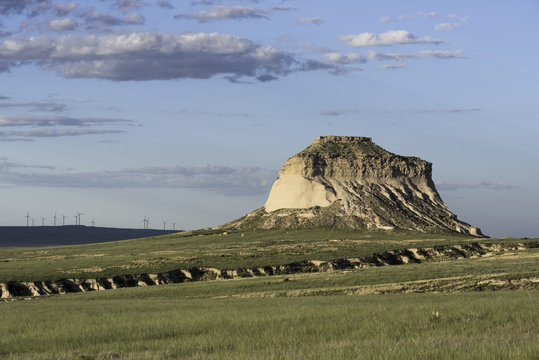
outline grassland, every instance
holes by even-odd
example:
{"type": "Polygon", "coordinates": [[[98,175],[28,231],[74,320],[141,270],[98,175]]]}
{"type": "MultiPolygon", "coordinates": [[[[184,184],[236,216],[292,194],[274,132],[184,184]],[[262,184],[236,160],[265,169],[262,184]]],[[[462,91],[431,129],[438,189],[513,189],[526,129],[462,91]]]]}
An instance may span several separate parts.
{"type": "MultiPolygon", "coordinates": [[[[0,302],[0,358],[11,359],[289,359],[536,359],[539,352],[539,319],[537,281],[539,277],[539,248],[532,245],[529,249],[495,256],[395,266],[370,267],[352,270],[209,281],[69,294],[14,301],[0,302]]],[[[537,244],[537,239],[479,239],[459,236],[344,232],[334,231],[266,232],[215,234],[191,233],[102,244],[28,249],[4,249],[0,251],[0,280],[41,280],[72,276],[106,276],[127,273],[153,272],[196,266],[231,268],[283,264],[306,259],[326,260],[366,255],[395,249],[475,242],[514,244],[520,243],[537,244]]]]}
{"type": "Polygon", "coordinates": [[[314,359],[337,358],[384,359],[535,359],[539,349],[539,314],[537,309],[539,291],[495,291],[443,293],[364,295],[345,296],[343,290],[389,286],[421,281],[462,278],[487,276],[507,279],[537,276],[537,250],[529,253],[424,264],[413,264],[357,270],[206,282],[198,282],[143,288],[128,288],[102,292],[70,294],[0,304],[0,357],[8,359],[276,359],[314,359]]]}
{"type": "Polygon", "coordinates": [[[177,269],[205,266],[226,269],[280,265],[302,260],[330,260],[348,257],[366,256],[373,253],[410,247],[421,247],[445,244],[463,244],[471,242],[500,243],[537,242],[537,239],[481,239],[455,235],[431,235],[402,233],[370,232],[352,232],[328,230],[304,230],[300,231],[266,231],[238,233],[227,233],[189,232],[171,235],[115,242],[61,247],[0,249],[0,282],[17,281],[56,280],[62,278],[92,278],[126,274],[155,273],[177,269]]]}

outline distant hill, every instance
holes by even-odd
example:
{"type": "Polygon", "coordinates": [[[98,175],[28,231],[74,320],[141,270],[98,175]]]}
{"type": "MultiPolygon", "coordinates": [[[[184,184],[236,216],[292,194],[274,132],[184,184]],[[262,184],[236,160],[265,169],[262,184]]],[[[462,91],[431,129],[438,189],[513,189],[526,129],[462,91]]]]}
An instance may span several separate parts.
{"type": "Polygon", "coordinates": [[[30,227],[20,226],[10,226],[0,227],[0,247],[24,247],[47,246],[72,245],[86,244],[102,242],[106,242],[171,234],[179,232],[179,230],[130,229],[126,228],[117,228],[95,227],[69,225],[71,226],[34,226],[30,227]]]}

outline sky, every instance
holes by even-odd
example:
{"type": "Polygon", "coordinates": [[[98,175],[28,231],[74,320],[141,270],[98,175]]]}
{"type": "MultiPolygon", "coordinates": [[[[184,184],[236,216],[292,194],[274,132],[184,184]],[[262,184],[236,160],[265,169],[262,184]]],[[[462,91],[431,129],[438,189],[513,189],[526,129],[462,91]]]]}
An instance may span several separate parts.
{"type": "Polygon", "coordinates": [[[191,229],[215,226],[234,219],[262,206],[283,162],[310,144],[319,135],[367,136],[387,150],[401,155],[418,156],[433,163],[433,178],[445,203],[460,219],[480,228],[489,236],[539,237],[539,119],[537,107],[539,76],[539,21],[539,2],[534,0],[504,1],[471,1],[243,0],[104,0],[82,1],[33,0],[0,0],[0,226],[25,226],[27,212],[37,225],[64,224],[75,224],[75,213],[80,211],[82,225],[143,228],[143,219],[149,216],[150,228],[191,229]]]}

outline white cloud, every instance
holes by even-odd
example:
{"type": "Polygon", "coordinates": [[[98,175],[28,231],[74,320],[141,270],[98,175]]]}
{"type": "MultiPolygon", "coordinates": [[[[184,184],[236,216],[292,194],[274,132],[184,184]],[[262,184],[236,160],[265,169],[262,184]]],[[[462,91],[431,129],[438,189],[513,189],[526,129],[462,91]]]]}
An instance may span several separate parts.
{"type": "Polygon", "coordinates": [[[190,14],[184,14],[176,15],[175,18],[179,18],[194,19],[200,22],[205,22],[228,19],[234,19],[238,20],[252,18],[268,18],[267,14],[277,11],[283,11],[296,10],[289,6],[284,6],[274,7],[267,9],[261,9],[243,6],[227,6],[221,5],[205,10],[194,12],[190,14]]]}
{"type": "Polygon", "coordinates": [[[115,0],[113,5],[117,8],[124,12],[128,12],[132,10],[140,8],[149,5],[143,1],[139,0],[115,0]]]}
{"type": "Polygon", "coordinates": [[[33,142],[34,140],[30,138],[11,138],[9,137],[5,138],[1,136],[0,137],[0,142],[33,142]]]}
{"type": "Polygon", "coordinates": [[[68,15],[79,7],[78,3],[74,2],[72,2],[68,4],[61,4],[63,3],[57,4],[55,5],[55,9],[57,16],[61,16],[60,17],[68,15]]]}
{"type": "Polygon", "coordinates": [[[12,138],[32,138],[55,137],[73,136],[90,135],[117,134],[127,132],[122,130],[111,130],[89,129],[40,129],[38,130],[30,130],[0,131],[0,140],[3,140],[5,138],[11,139],[12,138]]]}
{"type": "Polygon", "coordinates": [[[355,53],[342,54],[340,53],[330,52],[332,53],[327,53],[323,55],[324,59],[328,62],[331,63],[344,65],[346,64],[359,63],[366,62],[366,60],[362,55],[355,53]]]}
{"type": "Polygon", "coordinates": [[[58,169],[54,166],[46,165],[34,165],[30,164],[16,163],[8,161],[8,158],[4,157],[0,157],[0,172],[14,168],[29,168],[42,169],[53,170],[58,169]]]}
{"type": "Polygon", "coordinates": [[[467,108],[452,108],[446,109],[446,111],[451,113],[458,112],[476,112],[481,111],[481,109],[474,107],[471,107],[467,108]]]}
{"type": "Polygon", "coordinates": [[[381,67],[382,70],[390,70],[401,69],[406,67],[406,64],[386,64],[381,67]]]}
{"type": "Polygon", "coordinates": [[[0,115],[0,128],[15,128],[15,130],[0,130],[0,141],[31,141],[36,138],[95,135],[118,134],[127,132],[123,130],[111,129],[95,129],[89,127],[101,126],[132,125],[134,121],[122,119],[100,118],[78,118],[62,116],[37,116],[15,115],[0,115]],[[32,127],[33,128],[37,127],[42,129],[24,130],[20,130],[16,128],[32,127]]]}
{"type": "Polygon", "coordinates": [[[158,0],[156,4],[158,7],[166,9],[174,9],[174,7],[169,1],[163,0],[158,0]]]}
{"type": "Polygon", "coordinates": [[[416,18],[418,16],[422,16],[425,18],[430,18],[435,17],[440,15],[436,12],[429,12],[425,13],[421,12],[419,12],[416,14],[406,15],[402,14],[396,17],[385,16],[379,19],[379,22],[382,23],[399,22],[416,18]]]}
{"type": "Polygon", "coordinates": [[[78,118],[62,116],[42,116],[0,115],[0,127],[7,127],[36,126],[40,127],[57,126],[68,126],[83,127],[99,125],[133,124],[133,120],[104,118],[78,118]]]}
{"type": "Polygon", "coordinates": [[[426,43],[439,44],[443,42],[442,40],[428,37],[419,38],[407,31],[403,30],[391,30],[384,33],[376,34],[367,32],[359,34],[344,35],[340,37],[340,40],[348,45],[353,47],[376,46],[388,46],[402,44],[415,44],[426,43]]]}
{"type": "Polygon", "coordinates": [[[331,110],[327,110],[321,111],[320,110],[319,115],[325,116],[329,116],[333,117],[340,116],[346,114],[353,113],[357,113],[360,111],[357,109],[335,109],[331,110]]]}
{"type": "Polygon", "coordinates": [[[466,108],[455,108],[435,109],[427,109],[419,110],[416,112],[425,113],[435,113],[439,112],[446,113],[452,113],[473,112],[477,112],[481,111],[481,109],[476,107],[470,107],[466,108]]]}
{"type": "Polygon", "coordinates": [[[396,18],[393,20],[398,21],[403,21],[415,18],[415,15],[401,15],[403,14],[400,15],[396,18]]]}
{"type": "Polygon", "coordinates": [[[503,182],[497,183],[486,182],[476,183],[450,183],[442,181],[443,182],[435,182],[436,187],[440,190],[450,190],[469,189],[473,189],[496,190],[511,190],[519,188],[513,185],[502,183],[503,182]]]}
{"type": "MultiPolygon", "coordinates": [[[[18,103],[14,103],[0,102],[0,108],[25,108],[29,111],[41,111],[60,112],[65,110],[66,106],[63,104],[52,102],[34,102],[18,103]]],[[[0,97],[0,100],[2,100],[2,97],[0,97]]],[[[1,115],[0,118],[1,120],[1,115]]]]}
{"type": "Polygon", "coordinates": [[[435,29],[437,31],[444,30],[448,30],[450,31],[455,29],[461,26],[461,24],[455,23],[443,23],[435,25],[435,29]]]}
{"type": "Polygon", "coordinates": [[[379,19],[379,23],[399,22],[412,19],[415,18],[415,15],[404,15],[402,14],[398,16],[393,18],[389,16],[386,16],[379,19]]]}
{"type": "Polygon", "coordinates": [[[19,14],[26,10],[31,8],[40,4],[40,2],[46,2],[42,0],[2,0],[0,3],[0,14],[4,15],[15,14],[19,14]]]}
{"type": "Polygon", "coordinates": [[[141,25],[145,23],[145,19],[143,15],[139,14],[131,14],[124,17],[118,16],[113,14],[97,12],[92,12],[84,15],[85,24],[91,28],[96,26],[98,30],[109,27],[113,26],[134,25],[141,25]]]}
{"type": "Polygon", "coordinates": [[[150,32],[133,32],[131,33],[115,33],[100,37],[71,35],[61,37],[9,38],[0,43],[0,69],[8,70],[12,67],[28,64],[35,64],[45,69],[53,69],[66,78],[95,78],[121,81],[190,78],[209,78],[216,75],[226,75],[235,79],[242,77],[263,78],[270,76],[275,78],[296,71],[306,71],[332,68],[327,64],[311,60],[301,61],[274,47],[263,47],[255,44],[247,39],[232,35],[213,33],[181,33],[177,34],[150,32]]]}
{"type": "MultiPolygon", "coordinates": [[[[221,3],[230,2],[230,0],[193,0],[195,1],[191,1],[191,6],[195,6],[199,5],[206,6],[212,6],[221,3]]],[[[261,0],[237,0],[235,2],[257,3],[261,2],[259,1],[261,0]]],[[[286,2],[286,0],[281,0],[282,3],[286,2]]]]}
{"type": "Polygon", "coordinates": [[[449,22],[438,24],[435,26],[435,30],[438,31],[444,30],[449,31],[451,31],[459,28],[463,25],[469,21],[469,17],[463,17],[458,19],[460,20],[456,22],[449,22]]]}
{"type": "MultiPolygon", "coordinates": [[[[350,53],[344,54],[333,52],[328,52],[323,55],[324,60],[329,64],[334,65],[333,73],[338,75],[341,74],[345,74],[353,70],[358,70],[358,69],[346,67],[347,65],[368,63],[370,61],[401,61],[411,59],[427,59],[431,58],[438,59],[449,59],[458,58],[463,52],[462,48],[457,50],[425,50],[414,53],[385,53],[372,50],[368,50],[364,55],[356,53],[350,53]]],[[[384,70],[389,69],[398,69],[406,67],[405,63],[395,65],[385,65],[380,68],[384,70]]]]}
{"type": "Polygon", "coordinates": [[[323,23],[325,22],[322,18],[318,17],[313,17],[309,18],[305,17],[300,17],[297,22],[301,24],[314,24],[318,25],[323,23]]]}
{"type": "Polygon", "coordinates": [[[367,51],[366,58],[369,60],[377,60],[381,61],[386,60],[391,60],[400,61],[408,59],[423,59],[428,58],[449,59],[458,57],[465,52],[461,49],[456,50],[425,50],[414,53],[383,53],[371,50],[367,51]]]}
{"type": "Polygon", "coordinates": [[[56,19],[49,22],[49,27],[54,31],[59,32],[70,31],[74,30],[78,27],[78,23],[74,20],[69,18],[64,18],[66,19],[56,19]]]}
{"type": "Polygon", "coordinates": [[[439,13],[435,12],[430,12],[426,13],[423,13],[423,16],[426,18],[430,18],[439,16],[439,13]]]}
{"type": "Polygon", "coordinates": [[[458,57],[464,53],[464,50],[460,49],[456,49],[458,50],[426,50],[417,52],[417,57],[420,58],[430,58],[447,59],[454,58],[458,57]]]}

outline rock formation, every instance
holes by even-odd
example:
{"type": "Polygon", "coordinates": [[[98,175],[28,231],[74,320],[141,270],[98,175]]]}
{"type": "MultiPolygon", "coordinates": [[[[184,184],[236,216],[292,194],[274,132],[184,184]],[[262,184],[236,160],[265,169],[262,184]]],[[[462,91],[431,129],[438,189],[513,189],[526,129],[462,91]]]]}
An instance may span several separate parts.
{"type": "Polygon", "coordinates": [[[431,178],[432,164],[417,157],[400,156],[389,152],[373,143],[370,138],[345,136],[320,136],[309,147],[287,160],[279,173],[280,177],[274,183],[267,201],[263,207],[237,220],[219,227],[223,229],[268,229],[313,228],[320,227],[344,229],[376,229],[391,230],[396,229],[420,232],[455,232],[468,235],[481,236],[481,230],[459,220],[449,210],[440,197],[431,178]]]}

